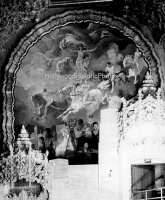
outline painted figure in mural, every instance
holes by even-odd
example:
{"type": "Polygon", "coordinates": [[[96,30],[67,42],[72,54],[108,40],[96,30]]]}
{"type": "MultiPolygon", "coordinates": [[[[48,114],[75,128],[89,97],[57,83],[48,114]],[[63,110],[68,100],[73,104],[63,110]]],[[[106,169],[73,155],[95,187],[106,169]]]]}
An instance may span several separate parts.
{"type": "Polygon", "coordinates": [[[110,78],[111,86],[112,86],[111,93],[114,91],[115,81],[115,68],[114,70],[115,66],[113,64],[112,66],[110,62],[108,62],[106,67],[105,71],[109,73],[106,75],[110,78]]]}
{"type": "Polygon", "coordinates": [[[64,72],[65,68],[67,67],[72,70],[75,71],[76,70],[73,62],[73,59],[69,57],[64,57],[63,59],[57,62],[56,69],[56,73],[59,74],[63,72],[64,72]]]}
{"type": "Polygon", "coordinates": [[[126,78],[124,72],[122,72],[122,70],[121,66],[116,64],[114,65],[113,65],[109,62],[108,62],[105,70],[108,74],[105,76],[108,77],[110,79],[112,90],[111,88],[111,93],[113,93],[116,80],[117,79],[122,80],[125,84],[126,79],[124,78],[126,78]]]}
{"type": "Polygon", "coordinates": [[[70,137],[68,142],[67,149],[70,150],[70,145],[69,144],[72,143],[72,145],[76,150],[77,141],[75,135],[74,127],[75,128],[76,127],[77,119],[71,118],[71,120],[70,118],[66,124],[67,128],[68,126],[69,132],[69,137],[70,137]],[[70,140],[70,143],[69,142],[70,140]]]}
{"type": "Polygon", "coordinates": [[[85,80],[85,83],[87,78],[86,75],[87,69],[89,65],[91,56],[91,52],[95,51],[97,47],[96,47],[93,49],[87,50],[82,44],[80,45],[79,46],[78,50],[74,50],[70,49],[69,51],[71,52],[75,52],[78,53],[75,66],[75,70],[76,70],[74,75],[76,76],[77,73],[77,76],[81,76],[78,78],[80,78],[80,82],[81,84],[82,80],[85,80]]]}
{"type": "Polygon", "coordinates": [[[77,36],[73,34],[67,33],[64,38],[59,44],[59,47],[63,52],[66,48],[67,50],[68,45],[72,44],[73,45],[76,47],[76,46],[81,45],[85,47],[87,46],[84,41],[79,40],[78,36],[77,36]]]}
{"type": "Polygon", "coordinates": [[[98,149],[99,137],[99,132],[98,121],[97,123],[96,121],[92,123],[92,130],[91,128],[92,133],[91,144],[91,149],[93,153],[98,153],[98,149]]]}
{"type": "Polygon", "coordinates": [[[70,90],[70,94],[69,94],[72,100],[70,107],[59,116],[58,118],[62,117],[63,120],[66,121],[71,113],[74,114],[78,112],[82,109],[85,108],[87,111],[87,116],[89,120],[93,115],[93,114],[99,107],[101,103],[104,104],[105,104],[104,100],[108,98],[106,94],[105,95],[105,90],[109,88],[109,80],[105,80],[107,81],[103,81],[96,87],[98,88],[94,89],[88,91],[89,87],[84,90],[80,85],[81,84],[76,84],[75,86],[72,84],[69,85],[65,87],[61,90],[59,92],[64,94],[64,92],[70,90]]]}
{"type": "Polygon", "coordinates": [[[117,64],[123,60],[123,56],[120,52],[119,54],[119,48],[117,44],[112,42],[111,44],[110,42],[110,44],[106,53],[107,53],[109,60],[113,65],[116,64],[117,64]]]}
{"type": "Polygon", "coordinates": [[[87,68],[89,63],[89,60],[88,60],[88,61],[88,63],[84,57],[86,53],[90,55],[89,58],[87,59],[90,59],[91,55],[90,53],[96,50],[97,47],[96,47],[93,49],[89,50],[85,50],[81,44],[77,52],[78,54],[76,61],[76,64],[77,72],[81,72],[79,73],[86,71],[87,68]]]}
{"type": "Polygon", "coordinates": [[[68,105],[66,100],[58,101],[59,104],[60,102],[62,106],[58,106],[60,107],[54,105],[55,101],[54,102],[55,98],[54,96],[55,92],[53,91],[49,92],[45,87],[43,90],[43,93],[39,94],[37,94],[31,97],[32,102],[35,108],[36,107],[37,107],[37,111],[39,112],[33,112],[33,113],[35,116],[45,118],[47,114],[48,107],[50,106],[55,109],[60,110],[65,110],[67,108],[67,104],[68,105]]]}
{"type": "Polygon", "coordinates": [[[38,148],[41,153],[46,153],[46,148],[45,144],[44,137],[40,137],[39,140],[39,147],[38,148]]]}
{"type": "Polygon", "coordinates": [[[46,150],[49,152],[48,159],[50,159],[48,160],[53,159],[54,155],[54,151],[55,147],[54,148],[55,145],[54,144],[53,137],[51,133],[51,129],[50,128],[46,128],[43,134],[44,135],[45,143],[46,150]]]}
{"type": "Polygon", "coordinates": [[[53,102],[54,101],[54,97],[51,95],[55,92],[52,91],[51,93],[46,90],[48,89],[44,88],[42,95],[44,99],[46,102],[45,108],[45,112],[43,117],[45,117],[47,113],[48,106],[50,106],[53,102]]]}
{"type": "Polygon", "coordinates": [[[105,89],[106,91],[109,87],[109,80],[105,80],[107,81],[102,81],[97,87],[96,89],[93,89],[86,92],[83,98],[83,100],[84,106],[87,111],[87,116],[88,118],[92,117],[94,112],[98,109],[101,103],[104,104],[105,104],[105,99],[107,99],[107,95],[105,93],[105,89]]]}
{"type": "Polygon", "coordinates": [[[72,142],[72,138],[70,136],[70,131],[68,126],[66,126],[66,128],[61,130],[61,131],[63,135],[63,139],[61,143],[56,147],[55,151],[55,155],[58,157],[64,157],[66,155],[66,151],[69,150],[73,152],[74,152],[75,148],[73,143],[72,142]]]}
{"type": "Polygon", "coordinates": [[[81,164],[91,164],[92,162],[91,155],[90,151],[91,153],[92,141],[92,132],[90,127],[87,127],[85,130],[85,134],[78,138],[77,149],[77,153],[80,154],[81,154],[82,158],[81,162],[83,163],[81,164]]]}
{"type": "Polygon", "coordinates": [[[71,100],[71,104],[69,108],[58,117],[58,118],[62,117],[64,121],[66,121],[68,117],[71,113],[75,114],[76,113],[81,109],[84,107],[83,100],[83,98],[82,98],[85,92],[81,87],[79,83],[75,85],[71,84],[65,87],[61,90],[59,92],[64,94],[64,92],[69,90],[70,91],[69,96],[70,96],[72,101],[71,100]]]}
{"type": "Polygon", "coordinates": [[[96,121],[92,123],[92,132],[97,138],[99,142],[99,128],[98,121],[97,123],[96,121]]]}
{"type": "MultiPolygon", "coordinates": [[[[39,97],[38,99],[35,95],[33,96],[31,96],[31,100],[33,105],[34,105],[35,109],[36,107],[37,109],[38,110],[32,113],[36,116],[40,116],[41,114],[41,109],[43,106],[42,102],[39,100],[38,101],[39,97]]],[[[40,98],[41,100],[41,97],[40,98]]]]}
{"type": "Polygon", "coordinates": [[[137,49],[133,57],[131,55],[125,56],[124,61],[123,59],[123,64],[124,68],[127,68],[128,69],[128,73],[129,73],[127,77],[128,77],[128,78],[133,76],[134,78],[134,84],[138,83],[137,82],[137,75],[140,75],[139,65],[138,62],[141,55],[141,53],[137,50],[139,49],[137,49]]]}
{"type": "MultiPolygon", "coordinates": [[[[42,95],[43,99],[47,102],[46,103],[44,111],[44,115],[41,117],[45,117],[47,113],[47,110],[48,106],[49,106],[53,103],[54,99],[52,95],[53,93],[52,94],[48,92],[46,88],[44,88],[43,91],[42,95]]],[[[38,113],[33,113],[36,114],[40,115],[41,109],[44,105],[44,102],[42,105],[41,101],[37,103],[36,101],[35,103],[35,98],[36,97],[32,96],[32,102],[36,108],[36,104],[38,108],[38,113]]]]}
{"type": "Polygon", "coordinates": [[[75,137],[78,138],[84,134],[86,128],[86,124],[85,126],[83,119],[79,119],[78,118],[77,125],[74,129],[75,137]]]}
{"type": "Polygon", "coordinates": [[[56,66],[56,73],[60,73],[63,69],[66,63],[69,62],[70,62],[70,58],[68,57],[63,58],[62,60],[58,61],[57,65],[56,66]]]}

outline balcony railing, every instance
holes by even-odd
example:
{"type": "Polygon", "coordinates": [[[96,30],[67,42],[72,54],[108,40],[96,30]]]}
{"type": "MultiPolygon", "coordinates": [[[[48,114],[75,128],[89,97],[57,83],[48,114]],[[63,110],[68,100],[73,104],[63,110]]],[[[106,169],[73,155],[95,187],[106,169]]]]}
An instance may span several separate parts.
{"type": "Polygon", "coordinates": [[[165,187],[161,187],[163,188],[154,189],[146,190],[134,190],[131,195],[130,199],[133,200],[165,200],[165,187]]]}

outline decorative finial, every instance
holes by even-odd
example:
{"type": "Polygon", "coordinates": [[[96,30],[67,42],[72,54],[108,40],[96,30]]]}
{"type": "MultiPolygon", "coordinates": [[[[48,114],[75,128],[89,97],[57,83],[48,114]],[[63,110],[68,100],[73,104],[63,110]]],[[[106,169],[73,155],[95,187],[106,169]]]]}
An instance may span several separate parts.
{"type": "Polygon", "coordinates": [[[22,145],[27,144],[25,145],[30,145],[31,143],[29,136],[29,134],[26,129],[24,125],[23,124],[19,135],[18,136],[17,143],[18,145],[22,145]]]}
{"type": "Polygon", "coordinates": [[[21,132],[26,132],[25,126],[23,124],[22,127],[21,132]]]}
{"type": "Polygon", "coordinates": [[[140,89],[142,89],[142,93],[144,93],[151,92],[151,93],[156,91],[157,89],[154,84],[153,76],[148,72],[150,71],[147,71],[145,78],[143,82],[142,88],[140,89]]]}

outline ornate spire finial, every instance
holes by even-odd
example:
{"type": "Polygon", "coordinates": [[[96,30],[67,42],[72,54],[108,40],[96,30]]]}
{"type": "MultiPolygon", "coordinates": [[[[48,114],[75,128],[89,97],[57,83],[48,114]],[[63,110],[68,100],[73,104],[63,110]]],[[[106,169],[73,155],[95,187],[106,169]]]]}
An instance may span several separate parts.
{"type": "Polygon", "coordinates": [[[156,91],[157,89],[154,84],[154,81],[152,76],[148,70],[145,77],[145,78],[143,82],[142,88],[141,89],[143,93],[151,92],[151,93],[156,91]]]}
{"type": "Polygon", "coordinates": [[[17,144],[20,145],[27,144],[25,145],[30,145],[31,143],[29,136],[29,134],[26,129],[24,125],[22,125],[22,126],[19,136],[18,134],[17,144]]]}
{"type": "Polygon", "coordinates": [[[22,127],[21,132],[26,132],[25,126],[23,124],[22,127]]]}

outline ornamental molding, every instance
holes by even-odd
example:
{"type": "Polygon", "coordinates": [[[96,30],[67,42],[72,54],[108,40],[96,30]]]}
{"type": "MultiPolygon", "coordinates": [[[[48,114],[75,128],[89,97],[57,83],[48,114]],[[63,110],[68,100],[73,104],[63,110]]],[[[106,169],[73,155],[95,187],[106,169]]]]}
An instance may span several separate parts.
{"type": "Polygon", "coordinates": [[[126,101],[123,97],[122,100],[122,105],[123,105],[122,109],[118,114],[118,146],[120,146],[125,143],[127,143],[131,144],[135,146],[141,144],[145,144],[146,141],[150,141],[147,139],[150,139],[154,144],[159,143],[160,145],[164,145],[165,143],[165,132],[164,134],[165,126],[165,102],[161,97],[161,91],[160,87],[156,92],[156,87],[153,86],[153,81],[151,76],[147,72],[146,78],[147,79],[143,81],[144,83],[141,89],[139,89],[137,97],[129,101],[126,101]]]}
{"type": "Polygon", "coordinates": [[[134,27],[130,27],[130,25],[124,20],[120,18],[116,17],[112,17],[109,13],[87,9],[85,10],[80,10],[68,11],[64,13],[56,15],[38,24],[27,34],[22,38],[17,46],[14,50],[9,58],[9,61],[6,67],[5,66],[3,89],[3,95],[4,99],[3,104],[3,128],[4,142],[10,143],[14,141],[14,130],[13,126],[14,122],[14,91],[16,79],[16,75],[22,61],[31,47],[40,40],[40,38],[49,33],[57,28],[64,26],[70,23],[74,23],[89,22],[104,24],[117,29],[121,32],[126,36],[132,39],[143,54],[146,61],[150,70],[154,77],[155,83],[156,86],[160,85],[160,71],[159,60],[154,51],[152,44],[145,38],[143,34],[134,27]]]}
{"type": "Polygon", "coordinates": [[[45,195],[48,191],[49,195],[49,199],[51,200],[53,198],[52,195],[52,188],[53,166],[54,168],[53,162],[48,162],[46,155],[43,154],[36,150],[30,150],[30,148],[27,155],[24,150],[20,150],[16,153],[10,152],[10,154],[7,158],[3,158],[3,159],[0,164],[0,187],[2,188],[7,186],[9,187],[9,191],[12,191],[14,187],[14,184],[21,180],[29,184],[27,186],[29,189],[33,183],[37,183],[41,185],[44,192],[39,193],[41,194],[37,198],[35,194],[27,194],[27,191],[22,190],[20,194],[18,195],[12,192],[8,193],[4,196],[4,200],[34,200],[32,199],[37,200],[43,199],[43,195],[45,195]]]}

